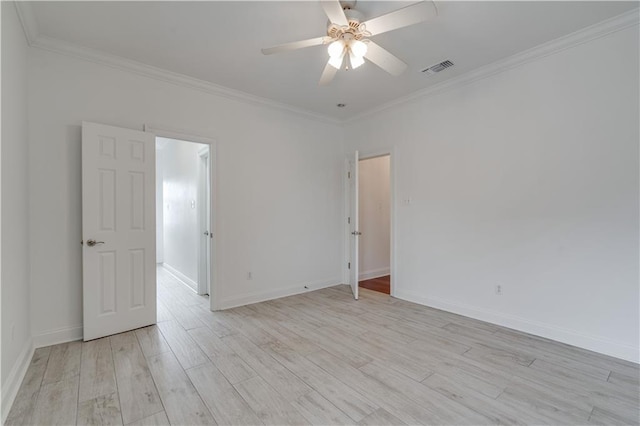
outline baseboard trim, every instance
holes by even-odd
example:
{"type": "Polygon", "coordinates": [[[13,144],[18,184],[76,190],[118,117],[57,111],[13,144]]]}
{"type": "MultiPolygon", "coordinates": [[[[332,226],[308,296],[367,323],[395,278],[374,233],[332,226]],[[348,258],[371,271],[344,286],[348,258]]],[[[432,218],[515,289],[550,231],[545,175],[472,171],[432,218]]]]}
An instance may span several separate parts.
{"type": "Polygon", "coordinates": [[[83,339],[83,325],[68,327],[45,331],[33,336],[33,344],[34,348],[44,347],[83,339]]]}
{"type": "Polygon", "coordinates": [[[2,394],[1,405],[1,416],[2,424],[4,424],[26,374],[35,350],[34,344],[32,339],[29,339],[25,345],[9,374],[1,390],[2,394]]]}
{"type": "Polygon", "coordinates": [[[168,272],[185,285],[191,290],[197,293],[198,283],[194,281],[175,268],[168,264],[163,261],[162,267],[168,271],[168,272]]]}
{"type": "Polygon", "coordinates": [[[342,284],[342,280],[338,278],[325,280],[308,283],[304,283],[297,286],[263,292],[257,292],[243,296],[224,299],[220,301],[219,306],[220,309],[227,309],[261,302],[274,299],[291,296],[317,290],[342,284]]]}
{"type": "Polygon", "coordinates": [[[359,281],[377,278],[385,276],[390,275],[390,268],[388,267],[386,268],[381,268],[373,270],[371,270],[359,273],[359,281]]]}
{"type": "Polygon", "coordinates": [[[534,321],[519,317],[443,299],[427,297],[396,289],[394,297],[438,309],[480,320],[571,345],[635,363],[640,363],[640,348],[596,336],[589,335],[572,330],[541,322],[534,321]]]}

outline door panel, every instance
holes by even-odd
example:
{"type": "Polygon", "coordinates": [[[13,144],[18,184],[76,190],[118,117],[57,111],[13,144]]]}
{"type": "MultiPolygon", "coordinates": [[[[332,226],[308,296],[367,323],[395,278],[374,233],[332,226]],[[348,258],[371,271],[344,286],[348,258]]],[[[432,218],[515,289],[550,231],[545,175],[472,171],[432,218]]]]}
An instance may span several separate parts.
{"type": "Polygon", "coordinates": [[[199,180],[198,184],[199,212],[198,224],[200,231],[198,273],[198,294],[202,295],[206,294],[210,295],[211,267],[211,246],[213,242],[213,229],[211,223],[211,201],[210,182],[211,178],[210,174],[211,158],[210,147],[209,146],[199,151],[199,180]]]}
{"type": "Polygon", "coordinates": [[[155,138],[152,134],[93,123],[84,122],[82,128],[82,199],[83,221],[83,316],[85,341],[156,323],[155,222],[155,138]]]}
{"type": "Polygon", "coordinates": [[[358,181],[359,159],[359,152],[355,150],[355,154],[350,167],[350,191],[351,195],[350,199],[351,205],[351,231],[350,238],[351,242],[350,269],[350,283],[354,297],[357,301],[358,297],[359,262],[359,202],[358,181]]]}

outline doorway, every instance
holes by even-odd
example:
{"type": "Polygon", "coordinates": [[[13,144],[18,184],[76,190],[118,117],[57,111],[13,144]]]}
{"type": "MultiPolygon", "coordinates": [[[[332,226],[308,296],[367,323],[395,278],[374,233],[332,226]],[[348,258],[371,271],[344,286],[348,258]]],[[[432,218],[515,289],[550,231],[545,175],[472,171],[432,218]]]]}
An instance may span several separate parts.
{"type": "Polygon", "coordinates": [[[186,329],[198,325],[198,313],[217,309],[215,216],[216,210],[216,145],[215,140],[147,127],[142,131],[88,122],[82,122],[82,189],[83,335],[85,341],[123,332],[174,319],[186,329]],[[186,232],[176,232],[177,225],[197,224],[186,232]],[[195,150],[195,155],[183,156],[182,151],[195,150]],[[195,268],[183,262],[195,259],[195,268]],[[187,170],[188,175],[176,173],[178,169],[187,170]]]}
{"type": "MultiPolygon", "coordinates": [[[[195,295],[206,297],[211,293],[211,249],[213,234],[211,227],[211,145],[188,140],[165,137],[156,137],[156,254],[158,285],[159,313],[162,307],[187,298],[196,301],[195,295]],[[178,292],[181,296],[176,298],[178,292]]],[[[170,311],[172,306],[166,306],[170,311]]]]}
{"type": "Polygon", "coordinates": [[[199,289],[197,293],[211,295],[211,261],[211,241],[213,234],[209,226],[211,218],[211,196],[210,151],[210,147],[207,144],[198,150],[199,161],[198,164],[198,195],[201,201],[198,207],[198,221],[201,232],[200,243],[198,279],[199,289]]]}
{"type": "Polygon", "coordinates": [[[358,256],[359,272],[358,277],[359,287],[386,294],[391,294],[391,195],[390,154],[359,159],[358,176],[358,200],[359,232],[360,230],[358,256]]]}
{"type": "Polygon", "coordinates": [[[373,289],[376,293],[368,292],[372,297],[380,291],[393,297],[395,286],[394,272],[396,263],[394,232],[395,228],[394,161],[393,149],[361,155],[357,150],[345,159],[345,249],[346,257],[344,273],[346,283],[350,285],[354,298],[358,300],[360,287],[373,289]],[[363,187],[364,195],[360,196],[361,185],[360,181],[361,175],[364,181],[363,187]],[[362,176],[360,172],[361,163],[364,170],[362,176]],[[364,222],[361,226],[361,218],[364,222]]]}

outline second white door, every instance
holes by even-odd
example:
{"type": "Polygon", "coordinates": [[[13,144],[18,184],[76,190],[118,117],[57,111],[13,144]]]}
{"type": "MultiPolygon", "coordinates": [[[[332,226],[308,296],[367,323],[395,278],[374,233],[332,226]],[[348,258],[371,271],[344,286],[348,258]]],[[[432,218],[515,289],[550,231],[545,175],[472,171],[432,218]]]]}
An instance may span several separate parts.
{"type": "Polygon", "coordinates": [[[350,284],[354,298],[357,300],[359,296],[359,238],[360,234],[359,229],[359,192],[358,188],[359,160],[359,152],[355,151],[354,157],[350,162],[350,176],[349,180],[350,186],[350,221],[351,225],[350,230],[350,262],[349,266],[350,278],[350,284]]]}

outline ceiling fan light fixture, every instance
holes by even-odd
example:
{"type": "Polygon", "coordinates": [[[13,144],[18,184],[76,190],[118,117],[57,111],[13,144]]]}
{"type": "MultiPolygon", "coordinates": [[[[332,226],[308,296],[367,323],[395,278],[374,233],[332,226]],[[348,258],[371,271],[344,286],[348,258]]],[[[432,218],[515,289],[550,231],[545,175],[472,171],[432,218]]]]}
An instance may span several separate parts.
{"type": "Polygon", "coordinates": [[[340,54],[342,55],[337,56],[333,56],[329,59],[328,63],[335,68],[339,70],[343,67],[342,66],[344,55],[340,54]]]}
{"type": "Polygon", "coordinates": [[[337,40],[329,44],[328,51],[329,55],[332,59],[335,58],[341,58],[345,48],[344,42],[341,40],[337,40]]]}
{"type": "Polygon", "coordinates": [[[350,43],[350,51],[357,57],[361,58],[365,56],[367,52],[367,44],[359,40],[355,40],[350,43]]]}
{"type": "Polygon", "coordinates": [[[355,69],[362,65],[365,62],[363,56],[358,56],[352,51],[351,50],[349,58],[352,70],[353,69],[355,69]]]}
{"type": "Polygon", "coordinates": [[[353,8],[356,0],[320,0],[321,6],[329,20],[325,36],[283,44],[264,49],[261,52],[266,55],[321,45],[326,46],[330,60],[325,66],[319,81],[319,85],[328,85],[334,78],[338,70],[357,68],[363,64],[365,59],[394,76],[398,76],[406,70],[408,65],[398,58],[371,40],[371,37],[426,21],[439,15],[433,0],[419,1],[414,4],[365,21],[363,14],[353,8]]]}

